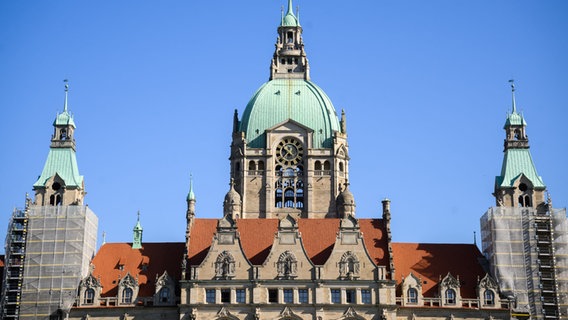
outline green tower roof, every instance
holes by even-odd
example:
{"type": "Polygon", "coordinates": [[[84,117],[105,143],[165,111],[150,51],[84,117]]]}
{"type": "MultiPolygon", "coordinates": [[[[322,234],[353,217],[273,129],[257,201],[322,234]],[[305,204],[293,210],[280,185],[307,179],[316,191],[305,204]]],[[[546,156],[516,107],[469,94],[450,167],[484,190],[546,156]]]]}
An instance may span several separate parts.
{"type": "Polygon", "coordinates": [[[496,185],[499,187],[513,187],[514,183],[521,175],[525,175],[533,184],[534,187],[539,188],[545,188],[544,182],[538,174],[530,153],[529,149],[513,149],[507,149],[505,153],[502,166],[501,175],[496,177],[496,185]]]}
{"type": "Polygon", "coordinates": [[[72,148],[50,148],[47,159],[42,172],[38,180],[34,183],[33,187],[43,187],[49,178],[57,174],[62,178],[67,187],[82,187],[83,181],[83,177],[79,173],[75,152],[72,148]]]}
{"type": "Polygon", "coordinates": [[[196,199],[195,196],[193,189],[193,180],[191,176],[190,179],[190,185],[189,192],[187,196],[187,200],[190,201],[190,200],[194,200],[196,199]]]}
{"type": "Polygon", "coordinates": [[[292,27],[298,27],[300,26],[299,19],[294,15],[293,11],[292,0],[288,0],[288,9],[286,14],[283,18],[282,21],[281,26],[292,27]]]}
{"type": "Polygon", "coordinates": [[[285,121],[291,119],[313,130],[313,148],[330,148],[335,131],[341,131],[339,121],[334,107],[325,92],[311,81],[300,79],[274,79],[261,86],[248,103],[240,123],[240,131],[244,132],[249,148],[264,148],[266,143],[265,130],[285,121]]]}

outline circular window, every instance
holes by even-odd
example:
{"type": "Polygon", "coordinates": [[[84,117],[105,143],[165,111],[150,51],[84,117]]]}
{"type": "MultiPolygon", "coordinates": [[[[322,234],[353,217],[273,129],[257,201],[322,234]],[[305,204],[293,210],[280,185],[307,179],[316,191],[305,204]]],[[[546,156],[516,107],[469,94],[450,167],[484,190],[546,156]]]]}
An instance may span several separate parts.
{"type": "Polygon", "coordinates": [[[521,183],[519,186],[519,189],[523,192],[525,192],[528,188],[526,184],[525,183],[521,183]]]}
{"type": "Polygon", "coordinates": [[[56,182],[54,182],[52,186],[52,189],[56,191],[58,191],[61,187],[60,183],[56,182]]]}

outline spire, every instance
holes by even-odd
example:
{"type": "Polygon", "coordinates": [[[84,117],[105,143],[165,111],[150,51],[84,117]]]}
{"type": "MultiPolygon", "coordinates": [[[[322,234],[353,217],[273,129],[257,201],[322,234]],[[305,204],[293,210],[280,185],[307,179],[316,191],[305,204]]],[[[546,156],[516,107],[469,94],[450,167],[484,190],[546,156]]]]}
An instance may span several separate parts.
{"type": "Polygon", "coordinates": [[[511,82],[512,98],[512,111],[513,113],[517,113],[516,108],[515,94],[515,90],[514,79],[509,80],[509,82],[510,84],[511,82]]]}
{"type": "Polygon", "coordinates": [[[278,28],[278,37],[276,45],[276,49],[272,60],[270,80],[275,79],[300,79],[309,80],[309,68],[307,59],[304,50],[304,46],[302,36],[302,29],[300,25],[298,17],[294,14],[292,1],[288,0],[288,6],[286,14],[282,11],[280,24],[278,28]]]}
{"type": "Polygon", "coordinates": [[[140,223],[140,211],[138,211],[137,214],[137,222],[133,230],[134,234],[133,236],[133,240],[132,249],[141,249],[142,247],[142,237],[143,229],[140,223]]]}
{"type": "Polygon", "coordinates": [[[196,200],[195,195],[193,189],[193,181],[192,174],[190,174],[190,185],[189,192],[187,196],[187,200],[190,201],[194,201],[196,200]]]}
{"type": "Polygon", "coordinates": [[[64,108],[63,112],[66,113],[68,112],[68,94],[69,86],[67,78],[62,81],[66,84],[64,85],[65,89],[65,93],[64,104],[64,108]]]}

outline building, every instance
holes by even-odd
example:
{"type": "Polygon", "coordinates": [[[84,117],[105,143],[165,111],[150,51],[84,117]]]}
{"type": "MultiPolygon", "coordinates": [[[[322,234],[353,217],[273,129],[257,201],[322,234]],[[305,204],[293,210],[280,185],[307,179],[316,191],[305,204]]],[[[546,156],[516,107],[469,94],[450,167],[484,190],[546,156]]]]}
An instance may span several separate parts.
{"type": "Polygon", "coordinates": [[[567,246],[568,226],[565,209],[554,209],[542,178],[538,174],[529,150],[529,144],[526,128],[527,124],[523,116],[517,112],[514,93],[515,89],[512,83],[512,112],[508,115],[504,127],[506,134],[504,145],[504,156],[501,174],[495,179],[495,190],[496,206],[489,209],[481,219],[481,224],[483,251],[490,263],[491,271],[497,278],[503,295],[511,297],[515,300],[515,310],[520,314],[530,315],[536,319],[552,319],[565,318],[568,314],[568,282],[568,265],[567,246]]]}
{"type": "MultiPolygon", "coordinates": [[[[302,28],[289,0],[287,12],[281,17],[275,51],[271,61],[269,79],[252,97],[241,115],[235,110],[229,159],[231,167],[228,190],[218,219],[200,219],[192,181],[187,198],[185,243],[143,243],[143,227],[139,219],[134,226],[132,243],[104,243],[96,253],[90,241],[96,230],[96,217],[83,205],[84,185],[75,162],[73,132],[75,126],[65,104],[63,113],[57,117],[51,150],[43,173],[34,186],[36,199],[28,201],[25,209],[14,214],[8,247],[13,249],[14,256],[7,253],[3,305],[16,318],[25,312],[37,312],[31,317],[59,319],[462,319],[506,319],[544,316],[543,310],[557,318],[565,317],[559,296],[566,293],[566,288],[554,286],[559,283],[560,269],[531,287],[508,287],[509,273],[501,270],[509,264],[498,259],[503,255],[513,256],[521,252],[529,254],[540,269],[522,267],[524,279],[535,279],[539,272],[551,266],[537,263],[545,254],[551,263],[565,238],[544,242],[545,238],[536,237],[535,251],[525,251],[524,241],[512,253],[498,247],[506,233],[517,237],[515,230],[504,230],[495,223],[497,214],[482,218],[484,257],[475,244],[392,243],[390,200],[383,199],[381,217],[360,220],[356,216],[356,198],[349,188],[349,154],[346,112],[338,114],[325,92],[310,80],[310,70],[302,35],[302,28]],[[48,238],[37,241],[30,235],[36,228],[29,228],[32,219],[45,224],[55,217],[57,225],[66,222],[74,208],[82,213],[80,227],[55,229],[76,231],[72,238],[84,239],[83,251],[72,250],[77,256],[71,260],[81,266],[64,287],[61,275],[68,269],[59,269],[40,277],[52,283],[26,282],[34,268],[44,272],[44,257],[60,251],[42,248],[29,250],[33,243],[49,243],[48,238]],[[524,304],[536,304],[535,285],[546,285],[540,305],[527,309],[524,304]],[[33,306],[38,297],[46,297],[45,310],[33,306]],[[549,294],[550,285],[556,290],[549,294]]],[[[550,217],[550,203],[544,200],[544,185],[531,162],[519,167],[511,156],[521,149],[525,159],[530,156],[524,133],[525,122],[515,109],[508,119],[504,168],[495,190],[499,210],[515,206],[520,201],[525,208],[534,208],[533,218],[550,217]]],[[[551,230],[529,223],[525,231],[554,236],[551,230]]],[[[68,244],[67,238],[54,238],[68,244]]],[[[513,271],[513,279],[520,279],[513,271]]]]}
{"type": "Polygon", "coordinates": [[[68,87],[66,83],[63,113],[58,114],[53,124],[54,128],[49,152],[43,171],[33,186],[35,193],[34,200],[27,198],[25,209],[13,211],[6,240],[6,263],[3,281],[2,300],[2,319],[41,319],[60,316],[68,312],[74,304],[78,283],[88,271],[90,262],[96,251],[97,217],[88,207],[83,205],[84,191],[84,179],[79,173],[75,152],[74,121],[67,107],[67,100],[68,87]]]}

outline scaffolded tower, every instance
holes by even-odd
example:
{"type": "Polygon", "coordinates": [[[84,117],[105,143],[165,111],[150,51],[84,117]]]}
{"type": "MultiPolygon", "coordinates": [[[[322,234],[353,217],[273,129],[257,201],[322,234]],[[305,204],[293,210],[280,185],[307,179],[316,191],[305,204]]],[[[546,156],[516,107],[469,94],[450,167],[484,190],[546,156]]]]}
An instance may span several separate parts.
{"type": "Polygon", "coordinates": [[[492,273],[499,282],[502,293],[516,302],[514,309],[516,315],[520,317],[530,317],[534,319],[568,319],[568,223],[565,209],[553,209],[550,197],[545,201],[546,187],[537,172],[529,151],[528,139],[525,131],[526,123],[522,115],[517,113],[514,93],[515,89],[512,83],[513,101],[513,111],[508,116],[504,127],[506,135],[501,175],[496,177],[495,188],[496,207],[489,208],[481,219],[481,226],[483,251],[490,263],[492,273]]]}
{"type": "Polygon", "coordinates": [[[25,210],[15,210],[10,221],[6,243],[7,260],[2,299],[2,319],[59,319],[66,315],[74,302],[80,280],[88,274],[89,263],[95,252],[98,220],[96,216],[88,207],[83,205],[83,199],[85,194],[83,177],[79,173],[75,153],[75,141],[73,136],[75,127],[72,115],[67,110],[68,85],[66,83],[64,111],[56,116],[49,154],[43,170],[33,187],[35,192],[35,200],[27,199],[25,210]]]}

